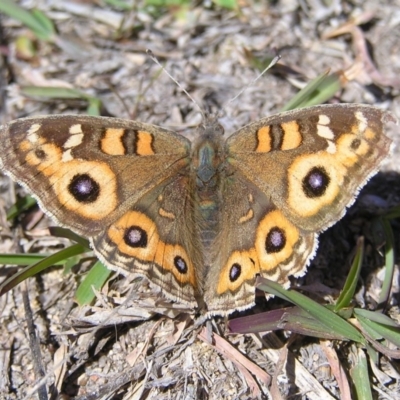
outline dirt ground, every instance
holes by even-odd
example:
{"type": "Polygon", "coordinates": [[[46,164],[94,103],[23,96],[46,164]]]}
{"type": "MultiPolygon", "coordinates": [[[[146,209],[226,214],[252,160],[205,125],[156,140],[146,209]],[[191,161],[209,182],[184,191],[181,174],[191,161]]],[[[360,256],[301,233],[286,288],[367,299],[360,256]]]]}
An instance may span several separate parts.
{"type": "MultiPolygon", "coordinates": [[[[36,7],[45,13],[57,27],[58,37],[53,41],[38,40],[19,22],[0,13],[0,50],[2,54],[0,80],[0,124],[20,117],[61,113],[86,113],[87,101],[80,99],[25,97],[20,88],[27,85],[73,88],[102,100],[102,115],[134,119],[172,129],[190,138],[201,119],[200,111],[145,53],[149,48],[204,110],[222,110],[220,121],[228,135],[247,123],[278,112],[305,83],[327,70],[341,74],[342,88],[330,102],[368,103],[389,111],[400,119],[400,1],[338,1],[238,1],[238,9],[232,10],[215,5],[213,1],[197,1],[185,6],[151,7],[144,1],[135,2],[133,11],[109,7],[100,1],[61,2],[41,0],[17,2],[25,8],[36,7]],[[280,63],[248,87],[236,101],[228,102],[261,72],[256,66],[278,53],[282,56],[280,63]],[[18,41],[22,36],[33,40],[37,54],[23,55],[18,41]]],[[[91,306],[77,307],[73,296],[82,275],[87,272],[92,260],[89,256],[66,275],[60,267],[54,267],[23,283],[0,298],[0,399],[248,399],[252,398],[329,399],[347,398],[337,377],[330,352],[334,351],[347,379],[351,349],[344,342],[323,340],[282,332],[228,336],[224,317],[196,324],[197,315],[173,307],[150,289],[146,281],[114,274],[91,306]]],[[[357,239],[366,236],[366,260],[355,302],[364,309],[376,308],[383,272],[383,260],[371,238],[369,220],[377,211],[398,205],[400,200],[399,127],[389,126],[388,134],[394,141],[392,153],[381,170],[360,193],[359,199],[342,220],[321,235],[319,248],[307,274],[293,283],[316,293],[321,303],[326,303],[337,297],[345,279],[357,239]]],[[[47,229],[49,222],[36,208],[11,225],[6,219],[6,211],[23,191],[4,176],[0,176],[0,253],[50,253],[63,248],[68,242],[50,235],[47,229]]],[[[376,365],[370,365],[371,384],[375,399],[400,399],[400,362],[381,356],[376,365]]],[[[399,323],[399,282],[397,270],[387,313],[399,323]]],[[[2,266],[0,277],[6,278],[16,271],[15,266],[2,266]]],[[[275,298],[262,307],[280,308],[283,303],[275,298]]],[[[393,219],[396,247],[398,243],[399,224],[393,219]]],[[[260,306],[248,313],[260,312],[260,306]]]]}

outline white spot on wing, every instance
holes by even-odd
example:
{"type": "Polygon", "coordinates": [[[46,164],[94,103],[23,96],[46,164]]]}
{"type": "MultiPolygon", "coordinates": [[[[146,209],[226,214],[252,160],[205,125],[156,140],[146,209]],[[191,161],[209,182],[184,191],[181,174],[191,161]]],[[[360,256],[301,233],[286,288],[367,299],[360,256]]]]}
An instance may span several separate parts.
{"type": "Polygon", "coordinates": [[[71,153],[71,149],[67,149],[69,150],[64,151],[62,155],[62,162],[66,162],[74,160],[73,159],[73,157],[71,153]]]}
{"type": "Polygon", "coordinates": [[[317,127],[317,134],[321,137],[327,139],[334,139],[334,134],[331,129],[327,126],[318,124],[317,127]]]}
{"type": "Polygon", "coordinates": [[[63,146],[65,149],[69,149],[78,146],[82,143],[84,134],[83,135],[81,124],[75,124],[70,127],[69,132],[71,136],[68,139],[63,146]]]}
{"type": "Polygon", "coordinates": [[[327,115],[323,114],[321,114],[320,116],[319,114],[319,119],[318,124],[321,125],[328,125],[330,123],[330,119],[327,115]]]}
{"type": "Polygon", "coordinates": [[[72,148],[77,146],[81,144],[83,140],[83,133],[78,133],[76,134],[72,134],[72,136],[70,136],[63,146],[66,149],[72,148]]]}
{"type": "Polygon", "coordinates": [[[327,140],[328,146],[326,149],[326,151],[330,154],[335,154],[337,149],[335,143],[329,140],[327,140]]]}
{"type": "Polygon", "coordinates": [[[33,124],[29,129],[27,133],[27,137],[28,141],[32,143],[36,143],[38,141],[39,137],[37,133],[41,126],[41,124],[33,124]]]}
{"type": "Polygon", "coordinates": [[[320,137],[331,140],[334,139],[334,134],[328,125],[330,124],[330,119],[327,115],[323,114],[321,114],[320,116],[319,114],[319,119],[317,125],[317,133],[320,137]]]}
{"type": "Polygon", "coordinates": [[[362,112],[361,111],[357,111],[355,114],[356,118],[358,121],[358,127],[360,131],[360,132],[364,132],[366,130],[368,123],[366,118],[362,112]]]}
{"type": "Polygon", "coordinates": [[[82,131],[81,124],[76,124],[71,126],[69,131],[71,135],[82,133],[82,131]]]}

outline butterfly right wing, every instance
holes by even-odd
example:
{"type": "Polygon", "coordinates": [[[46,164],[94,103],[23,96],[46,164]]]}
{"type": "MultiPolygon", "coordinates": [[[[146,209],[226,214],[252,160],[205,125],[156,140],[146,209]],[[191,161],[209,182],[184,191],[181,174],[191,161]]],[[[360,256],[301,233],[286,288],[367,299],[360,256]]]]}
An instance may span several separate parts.
{"type": "Polygon", "coordinates": [[[169,297],[191,305],[196,305],[195,296],[198,291],[198,272],[202,267],[200,247],[196,234],[193,203],[191,202],[189,174],[190,166],[190,142],[182,136],[158,127],[133,121],[100,117],[57,115],[56,116],[19,119],[1,127],[0,138],[3,147],[0,156],[2,167],[9,175],[27,188],[37,199],[42,208],[58,223],[88,237],[96,254],[108,267],[147,277],[151,283],[160,288],[169,297]]]}

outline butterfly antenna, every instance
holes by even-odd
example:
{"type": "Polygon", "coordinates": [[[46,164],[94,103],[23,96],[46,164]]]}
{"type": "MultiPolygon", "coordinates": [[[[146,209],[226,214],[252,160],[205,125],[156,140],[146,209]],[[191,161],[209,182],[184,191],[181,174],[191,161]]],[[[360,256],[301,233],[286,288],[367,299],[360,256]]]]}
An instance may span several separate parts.
{"type": "Polygon", "coordinates": [[[234,101],[246,90],[250,87],[254,85],[256,81],[260,79],[264,74],[266,72],[271,68],[281,59],[281,55],[276,55],[265,69],[254,79],[249,83],[242,88],[237,95],[236,95],[231,99],[228,102],[224,108],[228,105],[234,101]]]}
{"type": "Polygon", "coordinates": [[[146,52],[153,61],[161,68],[164,73],[166,73],[169,78],[180,88],[182,92],[186,94],[186,95],[195,105],[199,110],[204,120],[205,116],[201,108],[191,95],[188,92],[178,81],[178,80],[174,78],[158,60],[157,58],[150,49],[146,49],[146,52]]]}

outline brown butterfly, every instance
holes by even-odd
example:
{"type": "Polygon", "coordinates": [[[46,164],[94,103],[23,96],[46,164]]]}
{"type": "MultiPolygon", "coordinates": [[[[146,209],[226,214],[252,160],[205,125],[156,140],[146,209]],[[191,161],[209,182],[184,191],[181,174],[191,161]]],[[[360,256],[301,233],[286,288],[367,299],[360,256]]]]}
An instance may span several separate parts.
{"type": "Polygon", "coordinates": [[[316,250],[318,234],[340,219],[361,188],[388,154],[391,141],[384,134],[384,124],[394,118],[378,109],[364,104],[318,106],[278,114],[247,125],[225,140],[223,128],[214,120],[208,119],[198,128],[196,141],[192,143],[182,136],[154,125],[112,118],[65,115],[20,119],[0,127],[2,150],[0,158],[3,169],[13,178],[32,192],[43,209],[59,224],[88,237],[95,253],[109,268],[144,276],[170,298],[193,307],[203,301],[209,314],[227,314],[235,310],[243,310],[254,304],[254,281],[257,274],[287,285],[289,275],[301,276],[316,250]]]}

